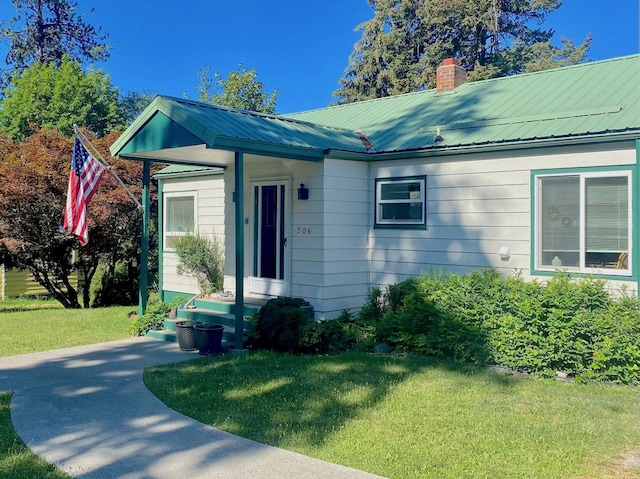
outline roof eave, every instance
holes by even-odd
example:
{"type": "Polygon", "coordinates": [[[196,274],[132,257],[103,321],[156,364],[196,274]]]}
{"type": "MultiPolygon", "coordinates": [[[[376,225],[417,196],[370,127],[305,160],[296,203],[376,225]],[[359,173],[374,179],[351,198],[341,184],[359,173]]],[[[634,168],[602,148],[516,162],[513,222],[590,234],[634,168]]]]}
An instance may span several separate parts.
{"type": "Polygon", "coordinates": [[[555,137],[540,139],[534,139],[477,144],[458,145],[449,147],[445,146],[434,146],[430,148],[423,148],[390,152],[370,153],[366,154],[369,161],[380,161],[398,159],[432,157],[474,153],[501,151],[509,151],[521,149],[534,149],[548,147],[556,147],[638,140],[640,136],[640,127],[629,131],[594,135],[587,134],[561,138],[555,137]]]}

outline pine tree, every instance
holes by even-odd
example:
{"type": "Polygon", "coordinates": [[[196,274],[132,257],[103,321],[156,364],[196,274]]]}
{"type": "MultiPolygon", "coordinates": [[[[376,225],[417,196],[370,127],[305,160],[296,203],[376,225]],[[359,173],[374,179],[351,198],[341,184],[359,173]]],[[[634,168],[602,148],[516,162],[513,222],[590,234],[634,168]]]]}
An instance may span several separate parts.
{"type": "MultiPolygon", "coordinates": [[[[3,22],[0,31],[0,39],[9,39],[9,47],[5,62],[17,75],[33,63],[53,63],[58,67],[65,55],[80,63],[107,60],[111,47],[103,42],[107,37],[101,33],[101,28],[96,28],[85,21],[86,14],[80,15],[76,13],[77,3],[72,0],[12,0],[17,13],[7,23],[3,22]]],[[[5,84],[8,82],[11,72],[5,73],[5,84]]]]}
{"type": "Polygon", "coordinates": [[[333,94],[340,99],[339,104],[405,93],[435,87],[435,70],[444,58],[455,57],[468,72],[471,81],[567,65],[584,61],[591,42],[589,35],[579,47],[563,37],[561,49],[552,44],[553,30],[542,29],[541,25],[550,13],[560,7],[562,0],[368,0],[374,12],[374,18],[356,27],[364,33],[355,45],[339,89],[333,94]]]}

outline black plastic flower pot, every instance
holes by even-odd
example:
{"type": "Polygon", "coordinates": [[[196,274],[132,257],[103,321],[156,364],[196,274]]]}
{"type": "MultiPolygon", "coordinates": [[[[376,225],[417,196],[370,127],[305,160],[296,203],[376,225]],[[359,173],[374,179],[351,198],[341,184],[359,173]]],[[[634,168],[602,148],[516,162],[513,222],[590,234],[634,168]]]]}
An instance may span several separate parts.
{"type": "Polygon", "coordinates": [[[193,321],[179,321],[175,323],[179,349],[183,351],[193,351],[197,349],[195,335],[194,327],[196,323],[193,321]]]}
{"type": "Polygon", "coordinates": [[[197,323],[194,327],[196,345],[200,355],[211,355],[220,354],[223,352],[222,341],[224,325],[220,324],[211,324],[197,323]]]}

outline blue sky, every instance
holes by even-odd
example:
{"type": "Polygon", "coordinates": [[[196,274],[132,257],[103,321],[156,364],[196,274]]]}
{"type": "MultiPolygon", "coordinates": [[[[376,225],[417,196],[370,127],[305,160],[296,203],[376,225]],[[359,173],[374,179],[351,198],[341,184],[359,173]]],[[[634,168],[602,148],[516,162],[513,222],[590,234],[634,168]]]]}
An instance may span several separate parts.
{"type": "MultiPolygon", "coordinates": [[[[146,91],[181,97],[185,92],[194,99],[197,70],[206,64],[225,76],[241,64],[257,71],[268,92],[278,88],[277,110],[280,114],[324,107],[334,100],[332,93],[339,87],[338,79],[342,76],[354,44],[361,36],[354,30],[359,24],[371,18],[373,14],[366,0],[325,0],[321,1],[287,0],[258,1],[254,0],[148,0],[77,0],[79,10],[96,9],[87,19],[94,25],[100,25],[108,35],[107,42],[114,46],[109,60],[99,66],[111,75],[112,83],[122,91],[146,91]]],[[[595,61],[639,52],[639,25],[638,0],[565,0],[559,10],[550,16],[544,27],[556,30],[556,39],[561,35],[580,43],[591,31],[594,37],[589,57],[595,61]]],[[[1,0],[0,21],[13,16],[13,7],[9,0],[1,0]]]]}

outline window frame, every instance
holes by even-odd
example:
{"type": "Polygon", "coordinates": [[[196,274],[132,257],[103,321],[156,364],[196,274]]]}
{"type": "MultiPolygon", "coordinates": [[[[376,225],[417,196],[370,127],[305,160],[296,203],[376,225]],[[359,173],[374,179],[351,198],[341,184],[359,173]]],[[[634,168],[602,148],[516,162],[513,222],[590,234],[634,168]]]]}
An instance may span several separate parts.
{"type": "Polygon", "coordinates": [[[175,247],[169,246],[168,238],[171,237],[173,238],[188,235],[186,234],[197,232],[198,224],[198,216],[197,211],[198,199],[197,192],[193,191],[176,191],[174,192],[163,192],[162,205],[163,203],[163,230],[162,234],[163,246],[163,251],[175,251],[175,247]],[[168,217],[169,209],[168,205],[171,198],[187,198],[191,197],[193,201],[193,213],[194,223],[191,231],[170,231],[168,228],[168,217]]]}
{"type": "Polygon", "coordinates": [[[581,275],[587,275],[610,276],[615,278],[624,277],[631,280],[634,276],[634,261],[633,256],[636,228],[635,224],[636,210],[633,199],[635,195],[635,170],[631,167],[605,167],[598,169],[569,169],[532,171],[532,227],[532,253],[531,269],[533,273],[540,273],[547,274],[554,273],[558,270],[581,275]],[[622,269],[607,267],[595,267],[587,265],[587,237],[586,212],[587,204],[586,186],[587,180],[597,178],[621,178],[627,178],[627,267],[622,269]],[[578,241],[579,245],[577,266],[570,266],[566,265],[558,266],[542,264],[543,250],[543,240],[542,215],[544,214],[542,192],[542,179],[549,178],[572,177],[578,177],[579,185],[579,220],[578,241]]]}
{"type": "Polygon", "coordinates": [[[420,176],[391,177],[381,178],[376,178],[374,186],[374,203],[375,207],[374,216],[374,228],[405,229],[427,229],[427,200],[426,196],[427,190],[427,178],[425,174],[420,176]],[[421,203],[421,208],[422,216],[420,220],[391,220],[382,218],[382,205],[389,204],[412,204],[421,203]],[[386,184],[397,184],[400,183],[418,183],[420,186],[420,199],[392,200],[381,200],[381,194],[382,186],[386,184]]]}

